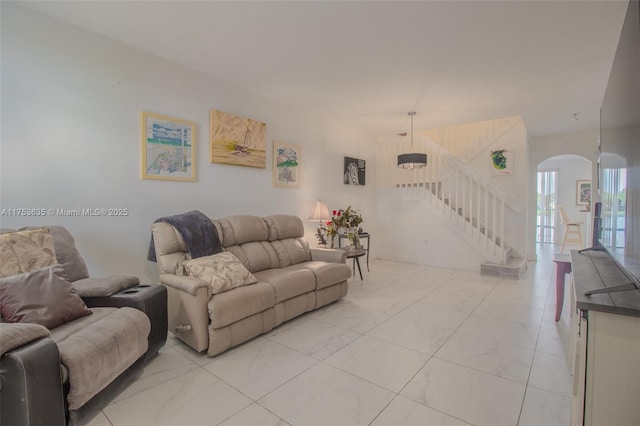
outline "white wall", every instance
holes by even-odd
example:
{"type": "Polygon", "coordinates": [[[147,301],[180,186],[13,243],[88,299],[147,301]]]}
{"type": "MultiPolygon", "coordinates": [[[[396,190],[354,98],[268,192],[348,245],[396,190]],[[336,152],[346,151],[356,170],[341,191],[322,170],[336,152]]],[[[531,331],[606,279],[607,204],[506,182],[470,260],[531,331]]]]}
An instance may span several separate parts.
{"type": "Polygon", "coordinates": [[[378,257],[388,260],[476,271],[480,271],[480,266],[484,259],[478,252],[458,237],[447,223],[433,213],[418,201],[378,201],[377,209],[380,225],[376,238],[379,242],[378,251],[378,257]]]}
{"type": "Polygon", "coordinates": [[[144,280],[157,281],[156,265],[146,260],[151,224],[157,218],[197,208],[212,217],[240,214],[264,215],[282,213],[299,215],[304,219],[309,241],[314,246],[313,232],[316,225],[306,220],[314,200],[321,197],[331,208],[343,208],[349,205],[361,210],[365,220],[362,227],[375,233],[373,172],[375,161],[368,137],[344,125],[259,96],[179,65],[9,3],[2,3],[2,33],[0,203],[2,209],[30,208],[59,209],[106,208],[127,208],[130,213],[125,217],[30,217],[2,216],[0,226],[7,228],[44,224],[62,224],[70,229],[93,275],[124,273],[138,275],[144,280]],[[140,115],[143,110],[197,122],[197,183],[140,180],[140,115]],[[267,123],[267,168],[259,169],[208,163],[208,115],[210,109],[218,109],[267,123]],[[271,169],[273,139],[301,145],[301,188],[297,190],[273,188],[271,169]],[[367,159],[367,186],[349,186],[342,183],[343,155],[367,159]]]}
{"type": "MultiPolygon", "coordinates": [[[[538,165],[538,171],[547,170],[557,170],[557,205],[564,207],[571,221],[581,221],[585,223],[582,227],[582,237],[586,247],[590,246],[590,238],[589,225],[591,216],[584,211],[586,207],[576,205],[576,200],[577,180],[591,180],[591,161],[579,156],[573,155],[561,155],[546,160],[538,165]]],[[[564,228],[560,222],[560,215],[558,210],[556,220],[556,226],[555,231],[556,239],[555,243],[560,246],[564,228]]]]}
{"type": "MultiPolygon", "coordinates": [[[[597,162],[599,153],[598,149],[599,133],[598,129],[588,131],[569,134],[552,135],[532,138],[530,142],[529,194],[528,208],[530,217],[536,217],[536,195],[537,191],[536,184],[536,175],[538,165],[545,160],[559,155],[574,154],[591,161],[591,175],[585,179],[592,179],[592,207],[594,202],[599,201],[598,194],[596,189],[597,181],[597,162]]],[[[527,230],[529,234],[527,239],[528,245],[529,260],[536,260],[535,240],[535,222],[531,221],[527,230]]],[[[576,185],[574,181],[572,185],[576,185]]]]}

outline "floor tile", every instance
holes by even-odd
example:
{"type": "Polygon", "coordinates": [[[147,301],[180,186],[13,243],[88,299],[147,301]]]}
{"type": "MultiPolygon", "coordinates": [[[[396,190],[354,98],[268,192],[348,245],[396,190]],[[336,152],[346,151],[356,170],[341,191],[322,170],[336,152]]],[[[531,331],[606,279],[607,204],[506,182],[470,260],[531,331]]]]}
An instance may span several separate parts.
{"type": "Polygon", "coordinates": [[[450,308],[428,304],[428,302],[419,302],[409,307],[397,315],[396,318],[406,319],[426,323],[453,330],[457,329],[466,319],[470,315],[468,313],[450,308]]]}
{"type": "Polygon", "coordinates": [[[460,326],[459,331],[478,336],[529,349],[535,349],[539,328],[538,326],[512,321],[478,315],[474,313],[460,326]]]}
{"type": "Polygon", "coordinates": [[[521,306],[525,306],[537,309],[544,310],[546,304],[547,292],[547,288],[536,287],[525,284],[518,281],[511,282],[513,283],[499,285],[487,296],[486,300],[512,304],[521,306]]]}
{"type": "Polygon", "coordinates": [[[421,300],[421,303],[455,309],[464,312],[469,313],[473,312],[486,296],[481,293],[476,293],[472,292],[468,293],[457,293],[449,291],[444,287],[441,288],[432,293],[427,297],[421,300]]]}
{"type": "Polygon", "coordinates": [[[283,326],[273,330],[267,337],[272,340],[288,347],[296,350],[319,360],[323,359],[335,352],[361,335],[361,334],[312,318],[306,320],[283,326]]]}
{"type": "Polygon", "coordinates": [[[328,365],[320,363],[305,372],[258,401],[263,406],[276,415],[293,425],[368,425],[384,408],[394,398],[394,393],[328,365]]]}
{"type": "Polygon", "coordinates": [[[210,363],[205,365],[204,368],[254,400],[258,399],[317,363],[315,359],[268,339],[264,338],[253,340],[215,357],[210,363]]]}
{"type": "Polygon", "coordinates": [[[112,426],[112,425],[102,411],[100,411],[95,417],[88,422],[86,426],[112,426]]]}
{"type": "Polygon", "coordinates": [[[535,352],[533,363],[528,385],[559,394],[569,396],[571,395],[571,377],[569,363],[566,357],[561,357],[554,355],[541,352],[535,352]]]}
{"type": "Polygon", "coordinates": [[[469,424],[428,407],[401,396],[397,396],[374,421],[371,426],[412,426],[416,425],[429,426],[468,426],[469,424]]]}
{"type": "Polygon", "coordinates": [[[196,363],[185,356],[174,346],[167,347],[165,346],[160,351],[156,358],[151,362],[145,366],[142,375],[113,400],[113,402],[120,401],[138,393],[151,388],[166,381],[179,376],[200,367],[196,363]]]}
{"type": "Polygon", "coordinates": [[[487,298],[481,303],[474,312],[474,314],[513,321],[536,325],[540,325],[545,310],[529,307],[525,307],[510,303],[500,302],[487,298]]]}
{"type": "Polygon", "coordinates": [[[501,377],[526,384],[528,379],[534,353],[532,350],[514,346],[488,339],[456,331],[451,337],[435,355],[435,357],[449,361],[501,377]]]}
{"type": "Polygon", "coordinates": [[[523,407],[518,426],[567,426],[570,424],[571,398],[556,394],[529,386],[526,391],[523,407]]]}
{"type": "Polygon", "coordinates": [[[211,424],[215,424],[224,420],[252,403],[250,399],[204,370],[199,368],[121,401],[110,405],[103,410],[110,422],[115,426],[165,425],[170,426],[180,425],[185,426],[211,424]]]}
{"type": "Polygon", "coordinates": [[[435,358],[432,358],[426,365],[402,391],[401,395],[444,413],[476,425],[489,425],[493,426],[510,425],[515,425],[518,419],[524,395],[525,385],[435,358]]]}
{"type": "Polygon", "coordinates": [[[357,297],[349,298],[350,301],[358,306],[385,314],[394,315],[411,305],[413,302],[369,291],[362,291],[357,297]]]}
{"type": "Polygon", "coordinates": [[[404,347],[422,352],[426,354],[433,355],[445,342],[454,331],[417,320],[398,318],[392,318],[383,324],[370,331],[367,335],[381,339],[404,347]]]}
{"type": "Polygon", "coordinates": [[[536,351],[552,354],[557,356],[568,357],[569,345],[568,335],[557,328],[551,328],[541,327],[536,348],[536,351]]]}
{"type": "Polygon", "coordinates": [[[219,426],[287,426],[289,424],[258,404],[254,403],[218,425],[219,426]]]}
{"type": "Polygon", "coordinates": [[[310,317],[324,321],[358,333],[364,334],[389,319],[390,315],[361,307],[349,301],[343,301],[322,308],[309,314],[310,317]]]}
{"type": "Polygon", "coordinates": [[[356,340],[324,360],[326,363],[395,392],[399,392],[426,362],[430,356],[426,354],[409,349],[381,340],[367,336],[363,336],[356,340]]]}

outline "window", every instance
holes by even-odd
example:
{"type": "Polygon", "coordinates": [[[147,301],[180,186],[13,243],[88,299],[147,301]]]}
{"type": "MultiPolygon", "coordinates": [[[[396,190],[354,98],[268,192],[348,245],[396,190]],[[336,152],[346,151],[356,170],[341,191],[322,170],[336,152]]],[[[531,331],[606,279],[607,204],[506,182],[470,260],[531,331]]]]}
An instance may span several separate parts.
{"type": "Polygon", "coordinates": [[[553,170],[545,170],[537,172],[537,208],[536,231],[536,243],[555,243],[556,210],[557,198],[557,171],[553,170]]]}
{"type": "Polygon", "coordinates": [[[616,169],[603,169],[602,178],[602,194],[603,210],[601,214],[602,218],[602,240],[604,244],[609,247],[625,247],[625,220],[626,198],[626,168],[620,168],[616,169]]]}

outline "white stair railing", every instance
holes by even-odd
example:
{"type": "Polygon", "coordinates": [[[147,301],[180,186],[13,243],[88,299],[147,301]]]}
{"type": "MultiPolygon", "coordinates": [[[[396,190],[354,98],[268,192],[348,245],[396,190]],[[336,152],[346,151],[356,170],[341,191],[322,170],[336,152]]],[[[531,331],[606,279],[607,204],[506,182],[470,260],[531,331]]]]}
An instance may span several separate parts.
{"type": "Polygon", "coordinates": [[[419,199],[441,217],[460,230],[468,241],[485,254],[488,260],[499,263],[506,263],[508,252],[504,244],[505,208],[506,192],[488,181],[486,177],[462,163],[441,146],[428,138],[420,136],[414,139],[414,152],[427,152],[428,162],[427,167],[411,170],[400,169],[396,165],[397,155],[412,149],[405,138],[396,138],[378,144],[377,160],[378,170],[377,178],[378,196],[382,198],[405,198],[419,199]]]}
{"type": "Polygon", "coordinates": [[[521,121],[520,116],[513,116],[498,119],[482,121],[451,126],[429,129],[416,132],[414,136],[417,135],[425,136],[438,144],[444,148],[452,155],[465,163],[467,163],[497,139],[517,123],[521,121]]]}

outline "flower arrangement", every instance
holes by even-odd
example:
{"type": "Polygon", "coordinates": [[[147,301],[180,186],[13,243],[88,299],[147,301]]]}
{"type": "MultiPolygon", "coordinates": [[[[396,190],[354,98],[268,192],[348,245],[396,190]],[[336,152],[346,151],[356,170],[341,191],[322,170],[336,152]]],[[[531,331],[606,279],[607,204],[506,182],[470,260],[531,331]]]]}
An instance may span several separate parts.
{"type": "Polygon", "coordinates": [[[345,209],[333,210],[331,216],[331,220],[327,221],[325,226],[323,226],[323,230],[331,240],[331,247],[334,248],[334,238],[340,231],[340,229],[346,229],[359,227],[359,226],[363,221],[361,214],[356,210],[349,206],[345,209]]]}

